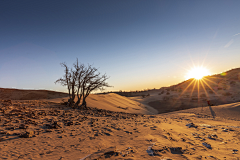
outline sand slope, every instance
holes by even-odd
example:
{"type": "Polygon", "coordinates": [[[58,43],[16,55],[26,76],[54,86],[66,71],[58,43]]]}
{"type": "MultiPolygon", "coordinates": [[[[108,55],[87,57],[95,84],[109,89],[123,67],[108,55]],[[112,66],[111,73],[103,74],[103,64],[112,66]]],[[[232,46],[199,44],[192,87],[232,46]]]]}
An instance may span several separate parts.
{"type": "MultiPolygon", "coordinates": [[[[87,100],[87,106],[90,107],[95,108],[108,110],[118,112],[134,113],[143,114],[157,114],[157,110],[147,105],[142,104],[138,102],[132,100],[126,97],[113,93],[108,93],[110,94],[93,94],[88,96],[86,100],[87,100]]],[[[60,103],[63,101],[67,101],[68,97],[64,97],[66,98],[47,99],[41,100],[51,102],[60,103]]],[[[77,98],[74,100],[77,101],[77,98]]]]}
{"type": "Polygon", "coordinates": [[[235,120],[240,121],[240,102],[238,102],[236,103],[226,104],[217,106],[213,106],[209,107],[210,106],[204,107],[195,108],[179,111],[175,112],[192,113],[202,115],[204,114],[205,115],[212,117],[212,114],[216,115],[214,116],[223,120],[235,120]],[[212,112],[211,111],[212,109],[212,112]]]}
{"type": "Polygon", "coordinates": [[[158,113],[163,113],[185,109],[193,108],[198,107],[203,107],[208,105],[207,101],[208,101],[215,106],[225,104],[240,102],[240,68],[237,68],[223,73],[205,77],[201,80],[197,81],[194,79],[190,79],[175,85],[168,87],[163,87],[160,89],[156,89],[147,91],[137,92],[117,92],[118,94],[127,96],[131,99],[139,102],[143,104],[148,105],[158,110],[158,113]],[[147,97],[146,95],[151,95],[147,97]]]}

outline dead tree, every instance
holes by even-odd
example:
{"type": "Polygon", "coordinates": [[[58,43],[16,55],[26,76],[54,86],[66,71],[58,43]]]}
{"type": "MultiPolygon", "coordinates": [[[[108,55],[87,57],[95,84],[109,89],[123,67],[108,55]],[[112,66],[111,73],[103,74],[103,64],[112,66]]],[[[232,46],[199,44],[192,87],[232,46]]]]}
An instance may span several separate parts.
{"type": "Polygon", "coordinates": [[[67,106],[71,106],[74,102],[74,98],[72,93],[74,92],[74,82],[72,78],[73,78],[73,73],[72,73],[73,71],[72,70],[70,71],[68,66],[64,63],[61,63],[61,66],[65,68],[64,72],[64,76],[55,81],[55,85],[56,83],[60,83],[63,86],[67,86],[69,98],[68,101],[67,106]]]}
{"type": "Polygon", "coordinates": [[[67,86],[69,95],[68,105],[66,106],[69,106],[77,108],[77,107],[82,108],[87,108],[86,99],[92,91],[99,90],[103,91],[105,87],[110,87],[108,83],[106,81],[109,77],[106,76],[106,74],[102,75],[98,72],[98,69],[90,65],[86,66],[83,64],[79,64],[77,58],[77,62],[73,64],[73,70],[72,68],[69,72],[69,69],[65,63],[61,63],[62,66],[65,67],[65,73],[64,77],[59,79],[54,83],[61,83],[61,85],[66,86],[67,86]],[[74,98],[75,100],[75,96],[77,96],[77,100],[75,104],[74,98]]]}
{"type": "Polygon", "coordinates": [[[98,71],[97,73],[97,68],[93,67],[90,65],[86,68],[85,73],[85,74],[82,81],[81,93],[83,100],[82,98],[82,103],[80,107],[85,107],[87,106],[86,101],[86,99],[92,91],[97,90],[104,90],[104,87],[110,87],[108,83],[106,83],[106,80],[109,78],[105,75],[107,74],[101,75],[98,71]]]}

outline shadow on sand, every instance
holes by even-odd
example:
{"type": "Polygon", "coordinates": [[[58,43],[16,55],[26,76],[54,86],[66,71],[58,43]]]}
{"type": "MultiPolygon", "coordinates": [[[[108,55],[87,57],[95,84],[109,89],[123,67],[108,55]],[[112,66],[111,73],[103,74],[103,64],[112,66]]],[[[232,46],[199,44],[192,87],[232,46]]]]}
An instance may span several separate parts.
{"type": "Polygon", "coordinates": [[[213,117],[214,119],[216,115],[216,114],[213,110],[211,106],[209,104],[209,108],[211,113],[213,117]]]}

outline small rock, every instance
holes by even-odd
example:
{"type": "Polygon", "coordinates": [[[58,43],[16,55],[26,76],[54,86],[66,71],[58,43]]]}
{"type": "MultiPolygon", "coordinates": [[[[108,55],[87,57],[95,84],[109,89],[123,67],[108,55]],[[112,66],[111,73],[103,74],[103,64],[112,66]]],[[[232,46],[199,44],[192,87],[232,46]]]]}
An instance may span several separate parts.
{"type": "Polygon", "coordinates": [[[13,127],[9,127],[5,129],[7,130],[11,130],[11,131],[15,130],[15,127],[11,126],[13,127]]]}
{"type": "Polygon", "coordinates": [[[198,126],[193,123],[188,123],[186,126],[189,128],[194,127],[192,128],[197,128],[198,126]]]}
{"type": "Polygon", "coordinates": [[[52,132],[52,130],[50,129],[46,129],[45,132],[52,132]]]}
{"type": "Polygon", "coordinates": [[[238,153],[235,153],[239,151],[237,149],[233,149],[233,154],[237,154],[238,153]]]}
{"type": "Polygon", "coordinates": [[[73,122],[71,121],[68,122],[64,125],[68,126],[73,125],[73,122]]]}
{"type": "Polygon", "coordinates": [[[28,126],[24,124],[20,124],[19,127],[19,129],[27,129],[28,127],[28,126]]]}
{"type": "Polygon", "coordinates": [[[228,129],[223,129],[222,131],[224,132],[228,132],[228,129]]]}
{"type": "Polygon", "coordinates": [[[213,140],[217,140],[215,139],[219,137],[215,134],[211,134],[213,135],[208,135],[208,138],[213,140]]]}
{"type": "Polygon", "coordinates": [[[25,132],[25,133],[20,135],[19,137],[24,138],[32,138],[34,135],[34,131],[29,131],[31,132],[25,132]]]}
{"type": "Polygon", "coordinates": [[[201,144],[205,145],[204,146],[210,149],[212,149],[211,145],[205,142],[201,144]]]}
{"type": "Polygon", "coordinates": [[[183,154],[182,147],[173,147],[171,148],[170,149],[172,154],[183,154]]]}

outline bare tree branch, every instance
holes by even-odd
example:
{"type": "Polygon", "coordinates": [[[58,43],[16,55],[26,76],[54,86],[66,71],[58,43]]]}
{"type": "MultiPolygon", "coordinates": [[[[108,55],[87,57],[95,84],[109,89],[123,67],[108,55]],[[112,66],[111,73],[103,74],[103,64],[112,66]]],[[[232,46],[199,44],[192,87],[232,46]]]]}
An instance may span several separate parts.
{"type": "Polygon", "coordinates": [[[77,59],[76,63],[73,64],[73,69],[69,70],[68,66],[64,63],[60,64],[65,68],[64,73],[65,71],[65,75],[61,78],[55,81],[55,83],[59,83],[63,86],[67,86],[68,91],[69,95],[68,106],[75,107],[86,107],[86,99],[92,91],[98,90],[102,91],[106,87],[112,87],[105,81],[110,78],[105,75],[107,74],[101,75],[98,71],[98,69],[89,65],[87,67],[83,64],[79,64],[77,59]],[[75,96],[76,95],[78,99],[76,103],[74,102],[75,96]],[[80,106],[79,105],[82,100],[82,102],[80,106]]]}

